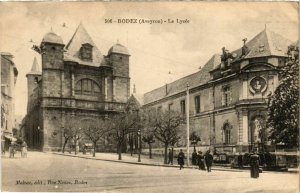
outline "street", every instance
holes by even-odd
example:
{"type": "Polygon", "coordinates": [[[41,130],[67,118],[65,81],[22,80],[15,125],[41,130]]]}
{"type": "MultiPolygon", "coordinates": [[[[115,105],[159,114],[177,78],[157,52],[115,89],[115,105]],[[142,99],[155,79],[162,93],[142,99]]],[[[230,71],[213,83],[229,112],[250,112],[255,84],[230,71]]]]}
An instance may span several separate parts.
{"type": "Polygon", "coordinates": [[[10,159],[6,157],[2,157],[2,191],[13,191],[17,192],[24,191],[28,191],[32,192],[39,191],[57,191],[61,192],[65,191],[74,192],[91,191],[104,192],[123,192],[127,193],[132,192],[137,193],[141,192],[145,193],[156,192],[164,193],[181,192],[244,192],[298,192],[299,182],[298,174],[282,173],[262,173],[258,179],[250,179],[250,172],[240,172],[218,171],[214,170],[210,173],[193,169],[186,169],[180,170],[176,168],[137,165],[96,160],[77,158],[38,152],[29,152],[27,158],[22,158],[17,154],[16,158],[10,159]]]}

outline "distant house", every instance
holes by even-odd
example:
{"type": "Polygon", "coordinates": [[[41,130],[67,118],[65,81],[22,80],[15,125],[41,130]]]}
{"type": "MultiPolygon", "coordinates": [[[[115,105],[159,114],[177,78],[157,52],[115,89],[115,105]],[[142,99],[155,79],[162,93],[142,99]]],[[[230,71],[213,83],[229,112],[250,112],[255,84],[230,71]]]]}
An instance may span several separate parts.
{"type": "Polygon", "coordinates": [[[18,71],[13,61],[13,57],[11,53],[0,52],[1,60],[1,137],[2,145],[5,145],[5,141],[8,142],[13,136],[13,130],[15,127],[15,86],[18,74],[18,71]]]}

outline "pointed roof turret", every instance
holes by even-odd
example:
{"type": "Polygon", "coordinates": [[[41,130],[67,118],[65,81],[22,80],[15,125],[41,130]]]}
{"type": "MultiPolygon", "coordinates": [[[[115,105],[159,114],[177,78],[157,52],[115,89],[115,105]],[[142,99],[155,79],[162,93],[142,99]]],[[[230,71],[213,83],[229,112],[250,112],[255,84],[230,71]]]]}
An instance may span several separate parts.
{"type": "Polygon", "coordinates": [[[92,66],[100,66],[103,61],[103,56],[97,47],[88,33],[82,23],[80,23],[71,39],[67,45],[66,47],[65,60],[69,60],[77,62],[81,64],[92,66]],[[83,44],[88,44],[92,46],[92,60],[90,61],[81,60],[80,54],[80,50],[83,44]]]}
{"type": "Polygon", "coordinates": [[[34,59],[31,69],[31,71],[25,76],[30,75],[41,75],[42,71],[41,73],[40,67],[37,61],[36,57],[34,57],[34,59]]]}

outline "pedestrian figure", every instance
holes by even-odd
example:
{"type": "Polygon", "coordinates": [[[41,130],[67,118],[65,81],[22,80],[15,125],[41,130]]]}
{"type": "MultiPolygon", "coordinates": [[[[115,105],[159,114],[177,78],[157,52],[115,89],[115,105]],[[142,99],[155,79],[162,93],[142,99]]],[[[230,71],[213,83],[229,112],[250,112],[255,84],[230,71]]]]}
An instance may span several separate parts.
{"type": "Polygon", "coordinates": [[[21,152],[21,157],[25,157],[26,159],[27,155],[27,143],[24,141],[23,140],[21,152]]]}
{"type": "Polygon", "coordinates": [[[251,178],[258,178],[259,176],[259,159],[260,159],[256,152],[254,152],[250,157],[250,172],[251,178]]]}
{"type": "Polygon", "coordinates": [[[14,143],[11,143],[9,146],[9,158],[14,158],[15,149],[14,148],[14,143]]]}
{"type": "Polygon", "coordinates": [[[180,151],[181,152],[179,152],[177,160],[179,165],[180,165],[180,170],[183,168],[185,155],[184,154],[181,148],[180,151]]]}
{"type": "Polygon", "coordinates": [[[241,153],[239,153],[238,158],[238,165],[241,170],[243,167],[243,157],[241,153]]]}
{"type": "Polygon", "coordinates": [[[168,158],[168,164],[174,165],[173,164],[173,154],[172,149],[169,149],[168,158]]]}
{"type": "Polygon", "coordinates": [[[211,172],[211,168],[213,160],[213,156],[210,154],[210,150],[208,150],[205,155],[205,161],[207,169],[207,172],[211,172]]]}
{"type": "Polygon", "coordinates": [[[192,165],[197,165],[197,154],[195,150],[194,151],[192,154],[192,165]]]}
{"type": "Polygon", "coordinates": [[[204,160],[204,156],[203,156],[201,151],[198,151],[197,158],[197,163],[200,171],[201,168],[201,170],[205,170],[204,160]]]}

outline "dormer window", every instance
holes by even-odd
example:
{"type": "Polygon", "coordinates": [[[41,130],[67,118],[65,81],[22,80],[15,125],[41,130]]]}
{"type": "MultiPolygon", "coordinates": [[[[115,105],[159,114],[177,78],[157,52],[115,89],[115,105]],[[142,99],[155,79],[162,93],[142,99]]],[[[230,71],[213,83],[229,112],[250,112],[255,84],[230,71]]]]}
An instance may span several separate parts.
{"type": "Polygon", "coordinates": [[[87,44],[82,44],[82,46],[80,50],[81,59],[83,60],[92,61],[93,57],[92,56],[92,52],[93,46],[91,44],[85,43],[87,44]]]}

